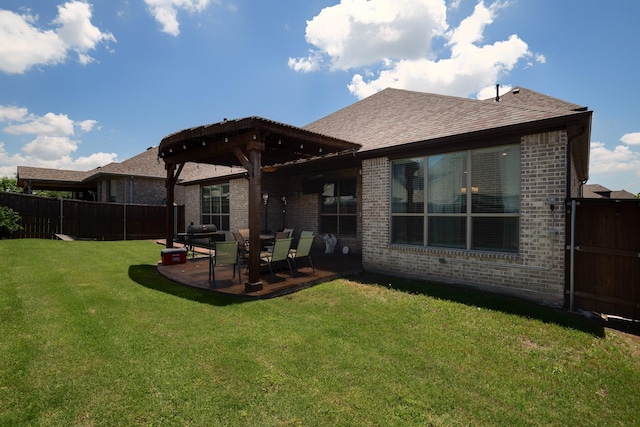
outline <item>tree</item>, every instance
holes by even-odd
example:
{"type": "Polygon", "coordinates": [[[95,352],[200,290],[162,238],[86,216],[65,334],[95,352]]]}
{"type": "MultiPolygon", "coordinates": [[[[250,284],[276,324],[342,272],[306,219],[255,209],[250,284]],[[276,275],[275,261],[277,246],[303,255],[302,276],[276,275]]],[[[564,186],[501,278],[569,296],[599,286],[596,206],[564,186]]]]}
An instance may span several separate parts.
{"type": "Polygon", "coordinates": [[[22,188],[18,187],[17,182],[17,178],[2,177],[1,179],[0,177],[0,191],[10,192],[17,193],[21,193],[23,192],[22,188]]]}
{"type": "MultiPolygon", "coordinates": [[[[0,191],[10,192],[15,193],[23,193],[23,189],[17,185],[17,178],[2,177],[0,180],[0,191]]],[[[44,197],[63,198],[68,199],[72,198],[72,193],[68,191],[37,190],[33,190],[31,194],[44,197]]]]}
{"type": "Polygon", "coordinates": [[[0,206],[0,238],[10,237],[12,232],[22,230],[22,226],[18,223],[22,220],[18,213],[14,211],[10,208],[5,206],[0,206]]]}

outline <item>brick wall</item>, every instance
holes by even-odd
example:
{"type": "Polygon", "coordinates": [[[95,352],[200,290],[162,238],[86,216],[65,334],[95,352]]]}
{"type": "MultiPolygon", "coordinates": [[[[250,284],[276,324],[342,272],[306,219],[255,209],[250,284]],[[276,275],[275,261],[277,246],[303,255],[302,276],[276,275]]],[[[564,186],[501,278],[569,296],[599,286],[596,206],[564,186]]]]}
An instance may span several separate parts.
{"type": "Polygon", "coordinates": [[[189,186],[176,186],[176,193],[179,187],[181,189],[182,199],[180,202],[176,201],[177,204],[185,204],[185,230],[188,225],[192,223],[195,224],[201,224],[201,191],[199,185],[191,185],[189,186]]]}
{"type": "Polygon", "coordinates": [[[239,229],[248,228],[249,221],[248,214],[248,192],[249,188],[247,179],[242,178],[229,181],[230,189],[230,231],[236,231],[239,229]]]}
{"type": "Polygon", "coordinates": [[[522,137],[521,142],[521,181],[520,254],[512,254],[390,245],[389,213],[390,209],[390,162],[386,157],[363,161],[362,204],[362,213],[365,220],[362,227],[362,247],[363,265],[365,269],[402,276],[473,286],[484,289],[513,294],[557,306],[564,303],[564,257],[565,227],[563,203],[566,197],[567,139],[564,130],[522,137]],[[549,196],[555,196],[557,205],[552,212],[549,206],[549,196]],[[557,232],[551,232],[552,226],[557,232]]]}
{"type": "MultiPolygon", "coordinates": [[[[166,198],[166,191],[164,179],[159,179],[139,177],[121,176],[110,178],[102,179],[97,182],[98,193],[97,196],[97,201],[105,203],[109,202],[110,189],[111,185],[115,185],[116,191],[116,200],[112,203],[119,203],[161,205],[165,204],[166,198]]],[[[180,187],[176,185],[176,199],[180,196],[181,192],[180,187]]]]}

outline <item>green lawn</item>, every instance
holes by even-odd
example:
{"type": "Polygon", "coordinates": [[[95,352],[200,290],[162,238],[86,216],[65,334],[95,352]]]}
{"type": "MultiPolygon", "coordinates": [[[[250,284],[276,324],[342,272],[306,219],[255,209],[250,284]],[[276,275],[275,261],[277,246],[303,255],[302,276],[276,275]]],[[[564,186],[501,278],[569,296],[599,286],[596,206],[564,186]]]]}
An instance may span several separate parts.
{"type": "Polygon", "coordinates": [[[151,242],[67,242],[47,240],[3,240],[0,249],[0,426],[142,425],[215,426],[263,426],[544,425],[640,426],[640,346],[637,338],[607,329],[578,317],[515,300],[422,283],[366,275],[330,282],[284,297],[265,301],[239,302],[173,284],[156,273],[161,247],[151,242]]]}

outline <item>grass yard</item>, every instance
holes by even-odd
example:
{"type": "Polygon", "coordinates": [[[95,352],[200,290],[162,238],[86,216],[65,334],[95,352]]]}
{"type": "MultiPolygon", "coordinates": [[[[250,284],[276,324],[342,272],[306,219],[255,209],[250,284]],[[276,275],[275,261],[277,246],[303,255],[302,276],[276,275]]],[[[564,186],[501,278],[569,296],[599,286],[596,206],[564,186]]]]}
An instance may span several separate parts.
{"type": "Polygon", "coordinates": [[[536,425],[625,426],[640,425],[640,343],[636,337],[609,330],[578,317],[515,300],[429,284],[367,275],[326,283],[279,299],[239,302],[173,284],[156,273],[161,248],[152,242],[67,242],[48,240],[0,240],[0,426],[138,426],[291,426],[536,425]]]}

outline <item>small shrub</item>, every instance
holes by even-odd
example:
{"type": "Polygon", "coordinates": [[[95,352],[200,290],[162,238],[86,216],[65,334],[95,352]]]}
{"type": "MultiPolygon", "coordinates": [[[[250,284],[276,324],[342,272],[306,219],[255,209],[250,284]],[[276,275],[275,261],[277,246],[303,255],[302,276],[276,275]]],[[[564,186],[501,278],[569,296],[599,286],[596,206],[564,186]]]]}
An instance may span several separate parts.
{"type": "Polygon", "coordinates": [[[10,208],[5,206],[0,206],[0,238],[6,238],[10,236],[12,232],[22,230],[22,226],[18,223],[22,220],[19,214],[10,208]]]}

